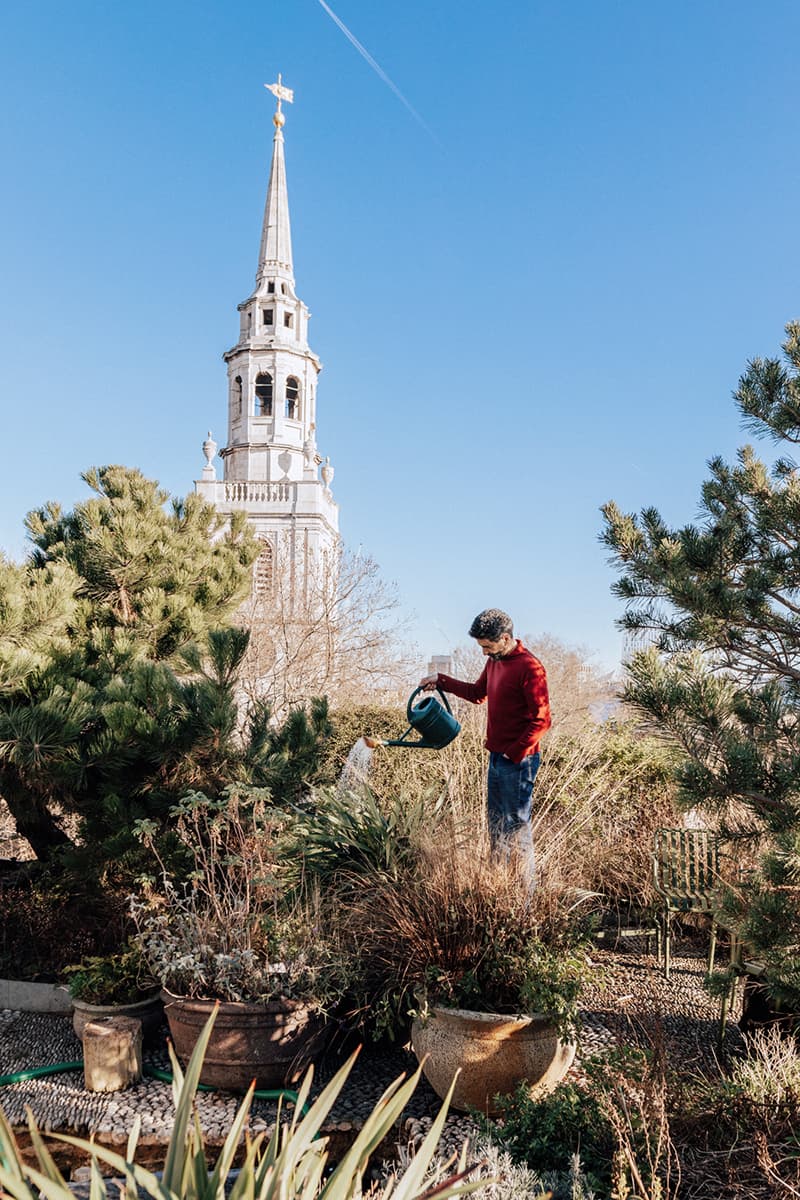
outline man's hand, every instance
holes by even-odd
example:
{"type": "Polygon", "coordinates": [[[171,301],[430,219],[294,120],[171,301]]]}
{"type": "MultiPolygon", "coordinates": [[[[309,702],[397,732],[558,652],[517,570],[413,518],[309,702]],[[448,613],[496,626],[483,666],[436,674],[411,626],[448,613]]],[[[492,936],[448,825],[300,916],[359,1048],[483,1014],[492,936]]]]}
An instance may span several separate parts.
{"type": "Polygon", "coordinates": [[[438,678],[438,674],[432,674],[421,679],[418,686],[426,691],[431,691],[436,689],[438,678]]]}

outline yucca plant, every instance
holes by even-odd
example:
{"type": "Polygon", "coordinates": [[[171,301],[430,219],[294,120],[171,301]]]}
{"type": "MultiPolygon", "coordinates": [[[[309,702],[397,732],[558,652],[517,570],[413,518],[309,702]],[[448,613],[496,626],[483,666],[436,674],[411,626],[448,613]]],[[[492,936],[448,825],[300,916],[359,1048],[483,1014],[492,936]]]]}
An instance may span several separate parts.
{"type": "MultiPolygon", "coordinates": [[[[362,1178],[371,1156],[403,1112],[419,1080],[420,1070],[405,1082],[402,1076],[385,1090],[343,1160],[329,1171],[327,1139],[319,1133],[348,1077],[356,1055],[352,1055],[304,1115],[312,1082],[312,1069],[305,1076],[291,1120],[281,1126],[280,1115],[269,1140],[263,1133],[251,1139],[246,1128],[252,1097],[252,1086],[239,1108],[213,1170],[208,1160],[201,1127],[194,1103],[202,1063],[216,1014],[212,1015],[201,1034],[184,1075],[171,1049],[175,1119],[161,1172],[156,1174],[136,1164],[135,1158],[141,1122],[137,1116],[124,1156],[90,1141],[60,1134],[57,1139],[84,1151],[91,1161],[91,1200],[108,1200],[109,1194],[101,1169],[102,1163],[125,1183],[124,1200],[136,1200],[141,1191],[157,1200],[224,1200],[227,1191],[230,1200],[358,1200],[362,1195],[362,1178]],[[244,1140],[244,1161],[228,1192],[227,1187],[240,1141],[244,1140]]],[[[29,1110],[28,1123],[36,1166],[25,1163],[11,1127],[0,1108],[0,1199],[12,1200],[75,1200],[51,1155],[29,1110]]],[[[489,1181],[468,1179],[478,1164],[467,1166],[464,1152],[457,1170],[446,1179],[431,1182],[428,1177],[449,1106],[449,1094],[425,1139],[400,1178],[371,1193],[375,1200],[444,1200],[483,1189],[489,1181]]]]}
{"type": "Polygon", "coordinates": [[[284,850],[284,860],[308,884],[318,884],[324,888],[358,885],[360,879],[387,878],[398,879],[415,870],[420,858],[420,845],[433,837],[449,817],[446,792],[396,793],[382,802],[371,788],[365,786],[342,792],[332,789],[317,790],[314,809],[300,814],[291,828],[284,850]]]}

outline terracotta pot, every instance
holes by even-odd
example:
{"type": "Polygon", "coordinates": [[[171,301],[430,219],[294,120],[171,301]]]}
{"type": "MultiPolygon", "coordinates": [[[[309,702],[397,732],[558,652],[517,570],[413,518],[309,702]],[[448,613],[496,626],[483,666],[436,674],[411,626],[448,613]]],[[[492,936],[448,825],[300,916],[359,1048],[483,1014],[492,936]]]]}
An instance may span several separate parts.
{"type": "MultiPolygon", "coordinates": [[[[220,1002],[200,1077],[201,1083],[227,1090],[246,1090],[255,1078],[257,1088],[276,1089],[295,1083],[322,1044],[323,1018],[313,1012],[302,1002],[281,998],[263,1003],[220,1002]]],[[[178,997],[165,990],[161,993],[176,1054],[183,1064],[188,1062],[197,1040],[218,1001],[178,997]]]]}
{"type": "Polygon", "coordinates": [[[142,1023],[143,1040],[148,1041],[160,1028],[163,1016],[163,1007],[160,994],[156,993],[142,1001],[125,1005],[95,1005],[73,998],[73,1028],[77,1038],[82,1039],[84,1027],[88,1022],[108,1017],[125,1016],[139,1019],[142,1023]]]}
{"type": "Polygon", "coordinates": [[[566,1074],[574,1059],[576,1044],[561,1042],[550,1020],[541,1014],[521,1015],[501,1015],[433,1006],[426,1021],[415,1020],[412,1029],[412,1046],[427,1079],[441,1099],[446,1095],[456,1071],[461,1069],[452,1098],[452,1107],[462,1111],[475,1108],[491,1115],[498,1112],[492,1097],[512,1093],[521,1082],[527,1083],[531,1096],[548,1094],[566,1074]]]}

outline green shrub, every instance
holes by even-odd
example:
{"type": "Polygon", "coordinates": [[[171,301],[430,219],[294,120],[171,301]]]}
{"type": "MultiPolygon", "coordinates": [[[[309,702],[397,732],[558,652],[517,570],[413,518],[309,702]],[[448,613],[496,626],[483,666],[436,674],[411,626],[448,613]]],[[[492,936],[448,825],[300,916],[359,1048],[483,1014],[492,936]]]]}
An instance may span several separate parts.
{"type": "Polygon", "coordinates": [[[479,1118],[485,1132],[496,1145],[508,1151],[513,1160],[524,1163],[538,1173],[564,1171],[571,1157],[578,1154],[587,1185],[604,1196],[609,1194],[614,1177],[619,1141],[609,1117],[609,1098],[617,1081],[622,1078],[640,1088],[649,1068],[649,1060],[642,1052],[629,1049],[618,1049],[608,1055],[591,1057],[582,1064],[583,1077],[579,1080],[568,1079],[558,1084],[551,1094],[534,1100],[522,1084],[514,1094],[499,1100],[500,1120],[494,1123],[483,1116],[479,1118]]]}
{"type": "Polygon", "coordinates": [[[80,963],[67,967],[64,972],[68,982],[70,994],[73,998],[94,1005],[132,1004],[150,997],[159,985],[150,972],[139,947],[130,940],[119,952],[102,956],[85,956],[80,963]]]}
{"type": "Polygon", "coordinates": [[[292,708],[278,725],[256,722],[260,742],[261,757],[258,767],[253,773],[253,780],[270,790],[275,803],[286,806],[300,802],[311,784],[322,779],[325,749],[331,730],[327,702],[323,697],[310,699],[307,705],[292,708]]]}
{"type": "Polygon", "coordinates": [[[557,1085],[551,1095],[533,1101],[523,1083],[514,1094],[500,1100],[501,1123],[488,1123],[485,1117],[481,1118],[492,1141],[510,1154],[512,1160],[524,1164],[538,1173],[564,1171],[571,1156],[579,1151],[582,1167],[589,1185],[606,1195],[611,1177],[611,1163],[615,1147],[615,1139],[597,1098],[586,1084],[568,1080],[557,1085]]]}

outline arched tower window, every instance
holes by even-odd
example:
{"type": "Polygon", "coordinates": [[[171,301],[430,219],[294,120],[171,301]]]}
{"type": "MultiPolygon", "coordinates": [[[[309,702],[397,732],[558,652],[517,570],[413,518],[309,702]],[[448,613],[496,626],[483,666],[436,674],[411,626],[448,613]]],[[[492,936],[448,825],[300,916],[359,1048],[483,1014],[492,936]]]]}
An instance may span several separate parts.
{"type": "Polygon", "coordinates": [[[234,381],[235,385],[235,396],[237,407],[237,415],[241,416],[242,412],[243,398],[243,382],[241,376],[236,376],[234,381]]]}
{"type": "Polygon", "coordinates": [[[286,381],[285,404],[285,416],[290,419],[299,419],[299,393],[300,389],[298,379],[293,376],[289,376],[286,381]]]}
{"type": "Polygon", "coordinates": [[[255,388],[256,408],[256,415],[265,416],[272,416],[273,392],[273,382],[271,374],[267,373],[262,373],[257,376],[255,388]]]}
{"type": "Polygon", "coordinates": [[[262,540],[262,549],[255,562],[254,567],[253,589],[255,597],[262,597],[271,595],[273,591],[274,579],[274,563],[273,548],[269,542],[262,540]]]}

